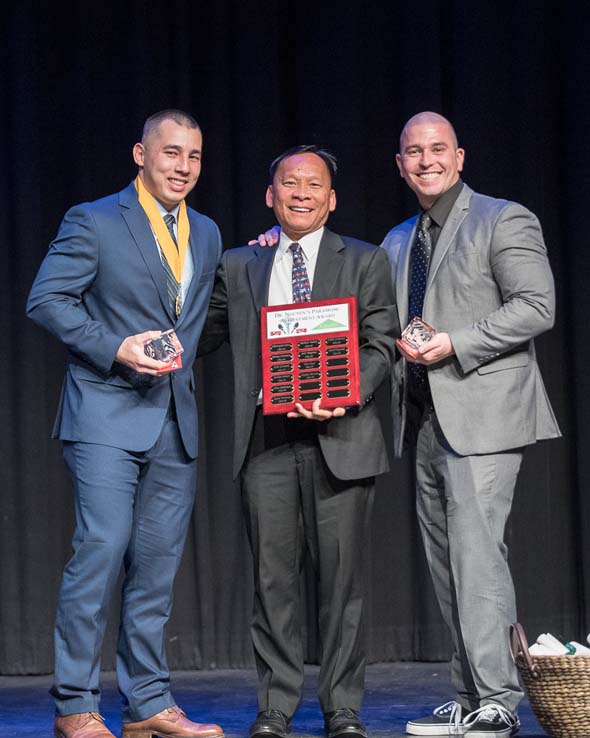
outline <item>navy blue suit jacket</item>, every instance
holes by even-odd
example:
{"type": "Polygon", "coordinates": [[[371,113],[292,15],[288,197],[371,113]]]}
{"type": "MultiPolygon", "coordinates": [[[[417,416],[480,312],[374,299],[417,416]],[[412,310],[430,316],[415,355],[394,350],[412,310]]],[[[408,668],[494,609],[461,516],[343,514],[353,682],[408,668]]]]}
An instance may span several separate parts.
{"type": "Polygon", "coordinates": [[[193,458],[197,456],[198,428],[192,367],[221,252],[219,229],[211,219],[189,208],[190,252],[194,265],[194,273],[180,316],[176,320],[168,305],[165,276],[156,242],[145,213],[139,203],[134,184],[130,183],[123,191],[96,201],[75,206],[67,212],[33,283],[27,303],[27,312],[30,318],[60,339],[68,349],[66,374],[53,435],[65,441],[80,441],[108,445],[139,452],[149,449],[158,438],[173,394],[181,434],[186,451],[193,458]],[[184,348],[182,369],[160,377],[138,374],[115,361],[117,351],[125,337],[146,331],[174,328],[184,348]]]}

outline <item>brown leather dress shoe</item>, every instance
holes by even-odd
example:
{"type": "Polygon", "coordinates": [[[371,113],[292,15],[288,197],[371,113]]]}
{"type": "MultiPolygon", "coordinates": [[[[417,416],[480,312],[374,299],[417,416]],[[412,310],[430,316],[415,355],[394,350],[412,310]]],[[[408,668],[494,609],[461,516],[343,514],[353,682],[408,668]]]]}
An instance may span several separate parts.
{"type": "Polygon", "coordinates": [[[109,731],[104,723],[104,718],[99,714],[95,712],[82,713],[65,716],[56,716],[54,723],[54,734],[55,738],[115,738],[114,734],[109,731]]]}
{"type": "Polygon", "coordinates": [[[122,738],[223,738],[224,734],[220,726],[213,724],[201,724],[190,721],[179,707],[173,706],[143,721],[123,723],[122,730],[122,738]]]}

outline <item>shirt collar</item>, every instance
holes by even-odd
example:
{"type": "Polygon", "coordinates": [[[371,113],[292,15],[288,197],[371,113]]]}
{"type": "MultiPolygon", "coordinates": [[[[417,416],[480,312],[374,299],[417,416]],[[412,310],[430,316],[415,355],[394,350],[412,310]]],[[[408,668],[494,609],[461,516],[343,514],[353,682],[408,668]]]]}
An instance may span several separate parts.
{"type": "Polygon", "coordinates": [[[163,217],[169,213],[174,216],[176,223],[178,220],[178,212],[181,204],[177,204],[172,210],[167,210],[155,197],[154,199],[159,211],[163,217]]]}
{"type": "Polygon", "coordinates": [[[431,207],[426,212],[421,209],[420,213],[427,212],[434,224],[441,228],[443,227],[450,212],[464,185],[460,178],[451,188],[441,195],[431,207]]]}
{"type": "MultiPolygon", "coordinates": [[[[305,260],[308,261],[316,256],[324,231],[323,225],[321,228],[297,240],[300,245],[305,260]]],[[[276,260],[281,260],[287,253],[291,244],[295,241],[290,238],[281,230],[280,235],[280,239],[276,256],[276,260]]]]}

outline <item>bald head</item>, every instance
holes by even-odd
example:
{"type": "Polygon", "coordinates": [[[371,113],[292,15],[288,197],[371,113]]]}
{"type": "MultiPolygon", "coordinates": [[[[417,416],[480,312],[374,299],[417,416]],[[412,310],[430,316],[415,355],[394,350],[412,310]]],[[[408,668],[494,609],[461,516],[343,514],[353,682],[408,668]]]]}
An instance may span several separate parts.
{"type": "Polygon", "coordinates": [[[464,160],[464,150],[458,147],[456,134],[450,122],[442,116],[433,112],[421,112],[409,119],[400,135],[400,149],[396,157],[398,169],[410,188],[415,192],[422,207],[428,209],[459,180],[464,160]]]}
{"type": "Polygon", "coordinates": [[[429,111],[424,111],[412,116],[406,123],[400,135],[400,153],[404,149],[404,141],[408,134],[409,129],[415,126],[433,124],[446,126],[448,129],[455,148],[458,148],[458,140],[454,129],[451,123],[443,116],[437,113],[429,111]]]}

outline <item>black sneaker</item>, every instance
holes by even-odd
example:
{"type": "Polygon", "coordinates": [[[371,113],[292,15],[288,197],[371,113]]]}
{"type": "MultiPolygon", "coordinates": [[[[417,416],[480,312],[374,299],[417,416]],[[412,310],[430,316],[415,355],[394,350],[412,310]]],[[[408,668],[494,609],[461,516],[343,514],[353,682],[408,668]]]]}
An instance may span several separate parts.
{"type": "Polygon", "coordinates": [[[517,733],[520,727],[520,722],[518,716],[512,713],[499,704],[487,704],[472,712],[465,716],[462,722],[462,726],[464,730],[464,735],[468,738],[509,738],[517,733]]]}
{"type": "Polygon", "coordinates": [[[258,713],[256,719],[249,728],[249,738],[253,738],[256,736],[263,738],[286,738],[291,729],[291,720],[281,711],[272,709],[264,711],[258,713]]]}
{"type": "Polygon", "coordinates": [[[324,715],[325,727],[325,733],[327,738],[336,738],[336,736],[345,736],[349,738],[356,736],[362,738],[367,738],[367,731],[359,716],[358,711],[348,708],[342,708],[324,715]]]}
{"type": "Polygon", "coordinates": [[[439,736],[460,735],[462,711],[461,705],[454,701],[450,701],[434,709],[431,716],[408,721],[406,727],[406,731],[409,735],[430,736],[439,736]]]}

